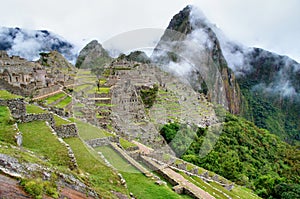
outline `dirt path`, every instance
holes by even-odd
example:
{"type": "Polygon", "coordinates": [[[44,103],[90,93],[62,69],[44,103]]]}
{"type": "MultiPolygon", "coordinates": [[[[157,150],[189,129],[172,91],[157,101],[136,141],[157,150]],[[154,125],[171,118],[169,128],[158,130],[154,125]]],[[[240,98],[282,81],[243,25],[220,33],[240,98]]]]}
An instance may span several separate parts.
{"type": "Polygon", "coordinates": [[[0,198],[9,198],[20,199],[31,198],[27,193],[23,191],[23,190],[19,185],[18,181],[14,179],[1,174],[0,175],[0,198]]]}
{"type": "Polygon", "coordinates": [[[58,93],[62,92],[62,90],[59,90],[51,93],[49,93],[45,95],[34,98],[31,100],[37,100],[45,98],[49,96],[54,95],[58,93]]]}

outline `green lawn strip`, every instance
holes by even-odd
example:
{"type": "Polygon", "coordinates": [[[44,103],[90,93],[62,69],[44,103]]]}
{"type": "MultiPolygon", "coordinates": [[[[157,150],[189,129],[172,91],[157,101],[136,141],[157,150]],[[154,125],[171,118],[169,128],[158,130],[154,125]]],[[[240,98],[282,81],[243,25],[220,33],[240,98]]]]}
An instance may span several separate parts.
{"type": "Polygon", "coordinates": [[[113,107],[116,105],[111,104],[99,103],[95,103],[96,106],[103,107],[113,107]]]}
{"type": "Polygon", "coordinates": [[[57,94],[56,94],[45,99],[44,100],[47,105],[51,104],[61,98],[65,96],[66,94],[62,92],[61,92],[57,94]]]}
{"type": "Polygon", "coordinates": [[[91,71],[89,70],[79,69],[76,75],[77,76],[82,76],[91,75],[91,71]]]}
{"type": "Polygon", "coordinates": [[[5,99],[5,100],[18,98],[22,98],[22,96],[16,95],[9,92],[5,90],[0,90],[0,99],[5,99]]]}
{"type": "Polygon", "coordinates": [[[64,124],[70,124],[71,122],[61,118],[61,117],[58,116],[54,114],[54,118],[56,126],[60,126],[64,124]]]}
{"type": "Polygon", "coordinates": [[[226,189],[220,185],[215,182],[211,182],[210,184],[218,189],[222,191],[228,195],[233,198],[239,198],[236,196],[238,196],[243,199],[257,199],[261,198],[259,197],[254,194],[253,195],[253,191],[243,187],[236,185],[234,185],[234,188],[230,191],[226,189]]]}
{"type": "Polygon", "coordinates": [[[59,166],[64,166],[69,167],[70,160],[68,156],[68,152],[65,146],[59,142],[56,136],[52,134],[50,129],[44,121],[33,121],[35,122],[23,123],[19,124],[18,126],[23,136],[23,141],[22,146],[31,150],[43,156],[48,159],[51,164],[59,166]]]}
{"type": "Polygon", "coordinates": [[[69,104],[72,102],[72,98],[69,96],[68,96],[65,98],[57,104],[56,103],[55,107],[60,108],[64,108],[69,104]]]}
{"type": "Polygon", "coordinates": [[[88,123],[80,121],[81,120],[75,120],[75,121],[77,125],[78,131],[80,136],[83,140],[87,140],[99,138],[110,136],[114,136],[111,134],[110,134],[104,130],[94,126],[88,123]]]}
{"type": "Polygon", "coordinates": [[[87,91],[87,94],[97,93],[98,94],[103,94],[101,93],[108,94],[110,92],[110,88],[108,87],[100,87],[98,91],[98,87],[96,86],[94,86],[94,87],[87,91]]]}
{"type": "MultiPolygon", "coordinates": [[[[199,178],[197,177],[192,177],[188,176],[184,173],[183,172],[179,172],[182,176],[200,188],[213,196],[217,199],[227,199],[227,197],[221,192],[212,188],[213,187],[208,184],[207,184],[199,178]]],[[[234,197],[232,198],[236,198],[238,197],[234,197]]]]}
{"type": "Polygon", "coordinates": [[[65,138],[65,142],[69,144],[72,149],[74,153],[80,170],[84,172],[89,173],[89,182],[96,191],[99,192],[102,198],[114,198],[110,191],[113,190],[118,191],[122,193],[128,193],[124,186],[120,185],[119,178],[110,168],[105,165],[96,152],[90,149],[78,138],[65,138]]]}
{"type": "Polygon", "coordinates": [[[26,111],[28,114],[33,113],[33,114],[46,113],[47,111],[43,109],[38,106],[31,104],[26,104],[26,111]]]}
{"type": "Polygon", "coordinates": [[[125,149],[127,149],[131,147],[135,147],[136,145],[133,143],[129,141],[122,138],[120,138],[120,142],[121,146],[125,149]]]}
{"type": "Polygon", "coordinates": [[[15,139],[14,137],[17,131],[15,130],[13,125],[14,123],[14,121],[12,117],[8,107],[2,106],[0,106],[0,141],[9,142],[7,143],[16,144],[15,139]]]}
{"type": "Polygon", "coordinates": [[[90,86],[93,86],[90,84],[81,84],[83,85],[76,86],[74,90],[76,92],[78,92],[85,89],[90,86]]]}
{"type": "Polygon", "coordinates": [[[101,151],[106,158],[115,168],[119,170],[119,171],[125,179],[127,184],[128,190],[133,193],[135,197],[140,198],[147,199],[151,199],[155,198],[162,199],[169,198],[167,199],[180,198],[191,198],[185,195],[179,195],[172,191],[170,187],[166,186],[160,186],[155,184],[155,182],[141,173],[120,156],[110,147],[105,146],[103,147],[99,147],[94,150],[101,151]]]}
{"type": "Polygon", "coordinates": [[[10,144],[9,143],[0,141],[0,145],[1,145],[0,149],[0,153],[3,154],[5,154],[18,159],[19,162],[24,163],[22,162],[31,163],[35,163],[40,165],[49,167],[50,165],[49,163],[43,160],[42,160],[33,154],[32,154],[21,148],[13,146],[10,144]]]}

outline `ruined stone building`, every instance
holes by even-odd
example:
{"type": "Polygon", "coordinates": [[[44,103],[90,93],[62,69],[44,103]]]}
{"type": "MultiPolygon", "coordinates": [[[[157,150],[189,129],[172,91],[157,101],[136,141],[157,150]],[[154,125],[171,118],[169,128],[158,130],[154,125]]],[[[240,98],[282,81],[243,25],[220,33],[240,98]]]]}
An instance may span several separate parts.
{"type": "Polygon", "coordinates": [[[0,51],[0,74],[1,86],[5,89],[12,90],[14,93],[14,88],[19,90],[18,94],[22,94],[25,96],[31,95],[36,96],[57,90],[64,85],[64,82],[68,81],[72,78],[70,75],[63,73],[57,69],[54,69],[49,66],[44,66],[37,62],[32,62],[18,56],[9,56],[6,51],[0,51]]]}

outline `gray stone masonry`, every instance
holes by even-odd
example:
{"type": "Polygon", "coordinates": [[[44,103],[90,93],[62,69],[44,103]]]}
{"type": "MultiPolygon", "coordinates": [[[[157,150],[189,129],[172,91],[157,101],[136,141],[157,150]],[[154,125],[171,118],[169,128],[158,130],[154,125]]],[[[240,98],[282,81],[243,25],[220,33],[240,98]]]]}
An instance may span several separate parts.
{"type": "Polygon", "coordinates": [[[108,136],[110,137],[99,138],[86,141],[87,144],[92,147],[95,148],[95,147],[104,146],[110,145],[111,142],[119,143],[119,137],[112,136],[108,136]]]}
{"type": "Polygon", "coordinates": [[[0,101],[0,105],[9,107],[10,111],[12,115],[15,119],[19,119],[25,116],[26,114],[26,108],[25,103],[23,98],[15,98],[17,99],[1,100],[0,101]]]}
{"type": "Polygon", "coordinates": [[[72,124],[67,124],[59,126],[54,126],[53,128],[56,132],[58,137],[63,138],[78,137],[78,132],[77,127],[75,123],[70,123],[72,124]]]}

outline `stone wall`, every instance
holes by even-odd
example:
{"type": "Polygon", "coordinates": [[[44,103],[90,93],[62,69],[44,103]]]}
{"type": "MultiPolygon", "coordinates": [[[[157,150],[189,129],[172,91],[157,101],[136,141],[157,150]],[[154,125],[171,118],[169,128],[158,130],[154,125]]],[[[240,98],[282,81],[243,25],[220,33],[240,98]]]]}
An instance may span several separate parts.
{"type": "Polygon", "coordinates": [[[97,147],[101,146],[105,146],[110,145],[111,142],[119,143],[119,137],[113,136],[108,136],[110,137],[99,138],[86,141],[87,144],[94,148],[97,147]]]}
{"type": "Polygon", "coordinates": [[[60,86],[58,85],[52,85],[54,86],[39,89],[37,93],[38,94],[33,97],[38,97],[49,94],[50,93],[52,93],[60,90],[60,86]]]}
{"type": "Polygon", "coordinates": [[[139,157],[142,162],[149,168],[154,171],[158,173],[165,179],[173,186],[179,185],[178,184],[178,182],[177,182],[172,178],[164,172],[163,171],[159,166],[159,165],[152,161],[149,161],[149,157],[143,156],[141,156],[139,157]]]}
{"type": "Polygon", "coordinates": [[[78,132],[77,127],[75,123],[67,124],[59,126],[56,126],[54,118],[53,113],[47,113],[31,114],[27,114],[26,110],[26,106],[23,98],[17,98],[19,99],[0,100],[0,105],[2,106],[6,106],[9,108],[13,118],[18,120],[23,123],[26,123],[34,121],[47,121],[50,125],[57,133],[58,137],[64,138],[73,137],[78,137],[78,132]]]}
{"type": "Polygon", "coordinates": [[[26,108],[25,103],[23,98],[16,98],[18,99],[1,100],[0,101],[0,105],[9,107],[10,110],[12,115],[15,119],[19,119],[25,116],[26,114],[26,108]]]}
{"type": "Polygon", "coordinates": [[[4,79],[0,79],[0,89],[2,89],[6,90],[11,93],[18,95],[24,96],[27,97],[31,95],[31,91],[27,90],[28,89],[23,89],[20,87],[14,86],[10,84],[6,81],[4,79]]]}
{"type": "Polygon", "coordinates": [[[26,123],[34,121],[48,121],[51,126],[51,127],[55,126],[55,123],[54,118],[52,113],[41,113],[39,114],[27,114],[21,118],[21,122],[26,123]]]}
{"type": "Polygon", "coordinates": [[[53,128],[56,132],[58,137],[62,138],[77,137],[78,137],[78,132],[77,127],[75,123],[71,123],[73,124],[67,124],[59,126],[54,126],[53,128]]]}

